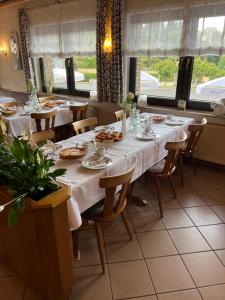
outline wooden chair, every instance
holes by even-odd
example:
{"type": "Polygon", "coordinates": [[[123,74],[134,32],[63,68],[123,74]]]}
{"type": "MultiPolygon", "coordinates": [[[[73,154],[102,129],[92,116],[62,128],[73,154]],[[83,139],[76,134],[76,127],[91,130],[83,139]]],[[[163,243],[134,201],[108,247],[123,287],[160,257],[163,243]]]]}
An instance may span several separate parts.
{"type": "Polygon", "coordinates": [[[10,107],[17,106],[17,103],[14,101],[11,102],[1,103],[0,104],[0,108],[1,108],[5,109],[10,107]]]}
{"type": "Polygon", "coordinates": [[[103,274],[105,271],[104,247],[103,232],[103,224],[105,224],[113,221],[117,216],[121,215],[125,226],[131,241],[132,239],[132,235],[130,226],[124,212],[127,202],[126,196],[134,171],[135,165],[133,165],[128,171],[122,174],[114,176],[104,177],[100,178],[99,184],[101,188],[105,188],[106,195],[104,199],[93,206],[84,212],[81,216],[86,220],[95,222],[95,226],[99,249],[102,268],[103,274]],[[118,197],[115,197],[116,190],[119,185],[121,188],[118,197]]]}
{"type": "Polygon", "coordinates": [[[42,131],[41,121],[44,120],[45,120],[45,129],[43,130],[48,130],[50,129],[54,131],[54,127],[55,121],[56,110],[52,110],[52,111],[41,113],[31,113],[31,118],[35,120],[36,124],[37,133],[42,131]]]}
{"type": "Polygon", "coordinates": [[[70,106],[70,111],[72,111],[73,115],[73,122],[75,122],[79,120],[82,120],[86,118],[86,114],[88,106],[88,104],[84,104],[86,105],[72,106],[74,105],[70,106]]]}
{"type": "Polygon", "coordinates": [[[158,201],[159,203],[160,214],[162,218],[163,217],[163,213],[162,206],[160,190],[160,179],[163,178],[168,178],[170,186],[171,186],[173,194],[175,199],[177,198],[175,189],[171,176],[174,172],[176,167],[176,164],[180,156],[182,150],[185,145],[186,140],[187,136],[185,132],[182,132],[182,134],[180,140],[176,142],[167,142],[164,149],[168,150],[167,158],[160,161],[147,171],[147,175],[149,174],[150,176],[154,178],[158,201]]]}
{"type": "Polygon", "coordinates": [[[114,112],[116,121],[122,121],[124,112],[125,111],[122,110],[114,112]]]}
{"type": "Polygon", "coordinates": [[[179,161],[179,165],[181,182],[182,187],[184,185],[183,172],[183,156],[186,156],[191,158],[194,174],[197,175],[197,171],[194,156],[194,152],[196,151],[199,140],[204,128],[207,123],[207,119],[205,118],[203,118],[200,124],[195,124],[189,125],[188,130],[190,133],[189,137],[186,144],[185,148],[182,150],[179,161]]]}
{"type": "Polygon", "coordinates": [[[54,139],[55,133],[50,129],[51,130],[40,131],[42,132],[37,132],[32,134],[32,143],[35,145],[37,145],[42,142],[46,142],[45,141],[54,139]]]}
{"type": "Polygon", "coordinates": [[[75,123],[72,123],[75,133],[78,135],[85,132],[90,130],[91,127],[95,127],[97,124],[97,118],[95,117],[91,117],[93,118],[90,118],[74,122],[75,123]]]}

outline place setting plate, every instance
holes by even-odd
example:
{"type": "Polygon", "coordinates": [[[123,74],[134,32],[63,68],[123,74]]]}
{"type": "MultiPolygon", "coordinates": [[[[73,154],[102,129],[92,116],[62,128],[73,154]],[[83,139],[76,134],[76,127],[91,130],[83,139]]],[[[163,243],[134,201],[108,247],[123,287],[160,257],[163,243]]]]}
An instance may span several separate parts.
{"type": "Polygon", "coordinates": [[[165,122],[167,125],[174,126],[184,125],[185,122],[181,119],[177,118],[172,118],[170,119],[166,119],[165,122]]]}
{"type": "Polygon", "coordinates": [[[153,140],[154,140],[158,139],[160,135],[158,134],[152,134],[152,133],[148,135],[141,133],[139,133],[136,135],[137,139],[142,140],[148,141],[153,140]]]}
{"type": "Polygon", "coordinates": [[[103,169],[112,164],[112,159],[108,157],[105,156],[96,161],[94,159],[93,161],[93,156],[87,158],[82,161],[82,166],[85,168],[94,170],[98,170],[103,169]]]}

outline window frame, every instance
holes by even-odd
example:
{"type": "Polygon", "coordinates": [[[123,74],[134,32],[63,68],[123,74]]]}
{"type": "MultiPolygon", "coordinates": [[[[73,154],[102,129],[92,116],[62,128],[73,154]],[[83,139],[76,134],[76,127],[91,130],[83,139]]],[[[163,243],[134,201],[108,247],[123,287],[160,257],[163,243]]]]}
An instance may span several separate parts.
{"type": "MultiPolygon", "coordinates": [[[[176,94],[175,98],[159,97],[151,95],[147,95],[147,105],[172,107],[177,108],[179,98],[180,99],[186,99],[186,107],[187,109],[207,111],[212,111],[211,107],[209,102],[199,101],[190,99],[192,79],[193,68],[194,64],[194,56],[184,56],[179,58],[178,77],[177,79],[176,94]]],[[[133,92],[136,96],[136,81],[137,61],[137,57],[130,57],[129,78],[129,91],[133,92]]]]}

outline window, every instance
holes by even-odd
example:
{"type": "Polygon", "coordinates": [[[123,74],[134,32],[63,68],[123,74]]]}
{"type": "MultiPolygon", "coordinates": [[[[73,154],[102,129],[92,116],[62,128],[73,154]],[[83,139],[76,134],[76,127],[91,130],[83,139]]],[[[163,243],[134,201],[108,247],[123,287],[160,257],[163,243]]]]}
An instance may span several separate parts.
{"type": "Polygon", "coordinates": [[[137,61],[136,86],[137,92],[151,96],[160,97],[164,97],[174,99],[176,98],[176,90],[178,73],[179,63],[179,59],[172,57],[163,58],[157,57],[152,58],[144,56],[145,57],[139,57],[137,61]]]}
{"type": "Polygon", "coordinates": [[[201,101],[214,102],[218,101],[223,98],[225,98],[225,56],[210,56],[204,57],[195,58],[194,63],[192,78],[191,92],[190,99],[194,101],[201,101]]]}
{"type": "Polygon", "coordinates": [[[54,92],[60,93],[77,95],[89,97],[91,90],[96,91],[96,58],[92,56],[87,57],[77,57],[63,58],[53,57],[55,58],[47,57],[39,58],[40,73],[37,69],[39,68],[35,67],[36,78],[40,77],[41,86],[43,91],[47,91],[49,84],[51,84],[54,92]]]}

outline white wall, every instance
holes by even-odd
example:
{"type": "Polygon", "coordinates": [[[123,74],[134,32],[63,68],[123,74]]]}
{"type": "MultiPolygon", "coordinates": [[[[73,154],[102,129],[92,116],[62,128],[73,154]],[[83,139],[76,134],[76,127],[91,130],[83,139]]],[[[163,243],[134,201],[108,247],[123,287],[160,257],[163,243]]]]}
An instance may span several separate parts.
{"type": "Polygon", "coordinates": [[[14,6],[0,8],[0,45],[6,48],[7,52],[8,52],[7,56],[0,55],[0,87],[2,88],[16,90],[21,91],[25,91],[26,87],[24,71],[22,70],[19,71],[14,69],[13,59],[11,53],[10,49],[9,42],[10,33],[15,31],[19,33],[18,16],[18,10],[22,5],[12,5],[14,6]]]}

